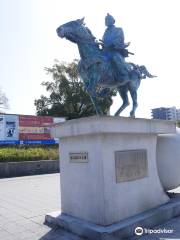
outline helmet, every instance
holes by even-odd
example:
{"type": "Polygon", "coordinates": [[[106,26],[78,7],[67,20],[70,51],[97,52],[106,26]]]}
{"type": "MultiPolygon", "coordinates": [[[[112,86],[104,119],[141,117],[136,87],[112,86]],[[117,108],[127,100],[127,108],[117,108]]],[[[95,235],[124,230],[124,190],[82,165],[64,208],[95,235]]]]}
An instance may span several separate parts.
{"type": "Polygon", "coordinates": [[[105,18],[105,25],[109,27],[110,26],[114,25],[115,21],[115,20],[111,14],[110,16],[109,12],[105,18]]]}

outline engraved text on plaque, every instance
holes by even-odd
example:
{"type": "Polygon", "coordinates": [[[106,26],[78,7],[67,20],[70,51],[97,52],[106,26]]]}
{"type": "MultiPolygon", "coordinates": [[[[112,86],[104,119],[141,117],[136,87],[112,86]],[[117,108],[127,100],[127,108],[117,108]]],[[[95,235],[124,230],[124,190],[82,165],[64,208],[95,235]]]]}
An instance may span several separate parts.
{"type": "Polygon", "coordinates": [[[148,176],[148,167],[147,154],[147,150],[143,149],[138,149],[140,150],[136,150],[116,151],[115,154],[115,164],[116,178],[116,182],[122,182],[131,181],[143,178],[148,176]]]}

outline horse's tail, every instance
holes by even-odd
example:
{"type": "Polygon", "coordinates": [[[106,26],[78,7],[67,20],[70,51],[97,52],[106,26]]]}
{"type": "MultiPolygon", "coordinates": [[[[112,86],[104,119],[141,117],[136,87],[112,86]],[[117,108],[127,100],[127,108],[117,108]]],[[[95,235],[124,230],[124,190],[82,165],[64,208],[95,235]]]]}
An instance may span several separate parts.
{"type": "Polygon", "coordinates": [[[150,74],[146,67],[144,65],[140,65],[142,66],[139,66],[140,71],[142,76],[142,78],[146,78],[147,77],[152,78],[157,77],[157,76],[150,74]]]}

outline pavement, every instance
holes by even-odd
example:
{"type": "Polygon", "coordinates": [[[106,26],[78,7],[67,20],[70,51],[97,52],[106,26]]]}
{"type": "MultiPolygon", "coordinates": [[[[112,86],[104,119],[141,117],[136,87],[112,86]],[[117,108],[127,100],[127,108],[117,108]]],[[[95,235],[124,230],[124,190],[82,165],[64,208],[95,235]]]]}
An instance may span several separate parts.
{"type": "Polygon", "coordinates": [[[34,176],[0,179],[0,240],[68,240],[80,240],[80,238],[72,234],[57,228],[51,228],[45,225],[44,224],[45,214],[50,212],[60,210],[60,193],[59,174],[49,174],[47,175],[38,175],[34,176]]]}
{"type": "MultiPolygon", "coordinates": [[[[49,174],[47,175],[38,175],[34,176],[0,179],[0,240],[83,240],[82,238],[70,233],[56,227],[52,228],[44,225],[44,221],[46,213],[60,210],[60,185],[59,174],[49,174]]],[[[158,227],[156,229],[161,228],[159,229],[173,230],[173,233],[161,234],[149,234],[143,237],[139,237],[134,239],[149,240],[160,240],[173,239],[180,240],[180,217],[177,217],[158,227]]],[[[173,191],[179,193],[180,193],[180,187],[173,191]]]]}

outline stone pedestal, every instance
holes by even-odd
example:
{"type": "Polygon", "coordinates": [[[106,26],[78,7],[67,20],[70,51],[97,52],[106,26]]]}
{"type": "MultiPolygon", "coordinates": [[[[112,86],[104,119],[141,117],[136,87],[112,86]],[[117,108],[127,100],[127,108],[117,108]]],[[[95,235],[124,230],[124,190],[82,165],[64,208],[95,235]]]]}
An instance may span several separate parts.
{"type": "Polygon", "coordinates": [[[91,117],[68,121],[64,123],[56,124],[52,129],[53,136],[60,139],[60,161],[61,183],[61,213],[99,225],[104,226],[110,225],[168,202],[169,200],[161,185],[158,174],[156,163],[156,143],[158,134],[175,133],[175,126],[174,122],[142,119],[135,119],[109,116],[107,117],[91,117]]]}

